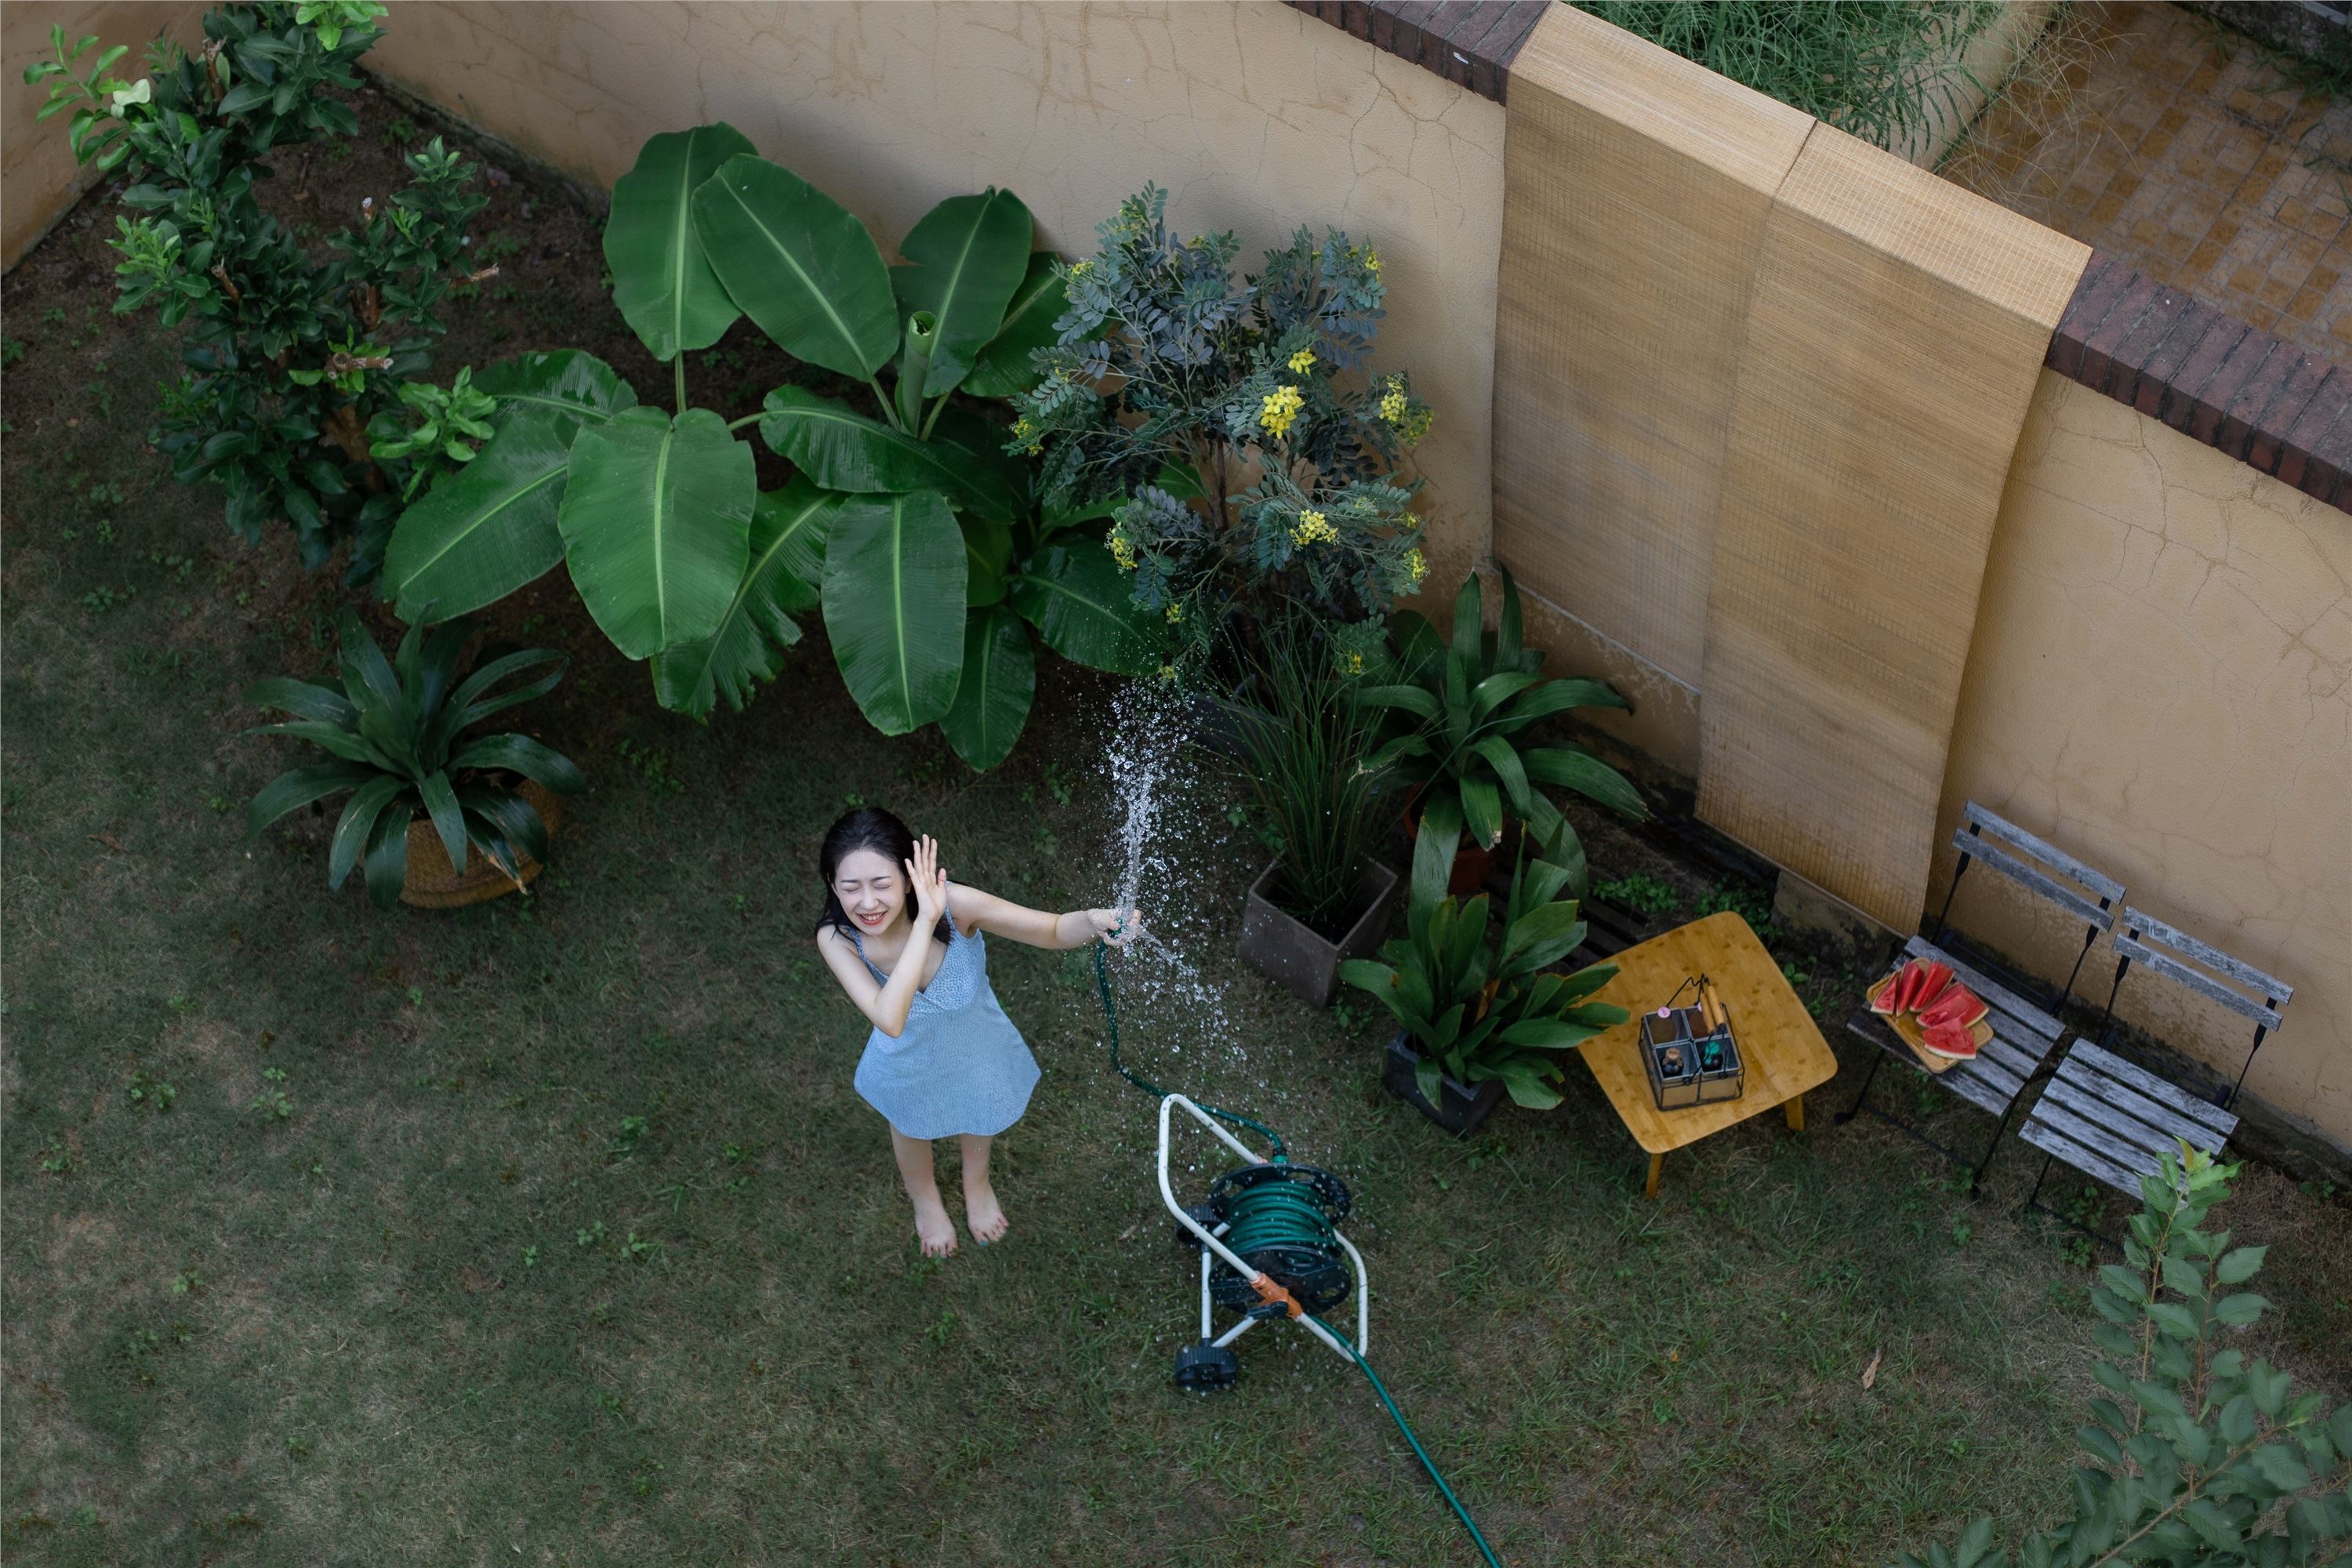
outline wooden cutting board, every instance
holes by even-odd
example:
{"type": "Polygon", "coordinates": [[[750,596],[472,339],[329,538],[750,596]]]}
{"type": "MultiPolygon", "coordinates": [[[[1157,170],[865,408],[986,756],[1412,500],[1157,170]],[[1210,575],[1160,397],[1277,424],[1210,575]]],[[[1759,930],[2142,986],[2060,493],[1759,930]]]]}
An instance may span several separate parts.
{"type": "MultiPolygon", "coordinates": [[[[1914,1012],[1892,1016],[1882,1013],[1895,1035],[1911,1049],[1922,1068],[1933,1074],[1940,1074],[1958,1065],[1958,1061],[1928,1050],[1924,1044],[1924,1031],[1914,1012]]],[[[1865,994],[1866,1002],[1874,1007],[1885,992],[1904,971],[1899,968],[1869,988],[1865,994]]],[[[1988,1015],[1971,1026],[1972,1037],[1979,1051],[1992,1041],[1993,1036],[1988,1015]]]]}

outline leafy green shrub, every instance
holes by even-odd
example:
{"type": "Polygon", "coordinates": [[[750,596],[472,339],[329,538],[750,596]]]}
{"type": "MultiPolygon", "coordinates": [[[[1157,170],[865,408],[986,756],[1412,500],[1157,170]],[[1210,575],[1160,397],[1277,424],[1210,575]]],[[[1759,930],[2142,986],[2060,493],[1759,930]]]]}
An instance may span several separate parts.
{"type": "Polygon", "coordinates": [[[2000,18],[2005,7],[1996,0],[1571,0],[1580,9],[1885,149],[1902,145],[1935,123],[1960,124],[1965,93],[1983,94],[1985,86],[1961,59],[1969,44],[2000,18]]]}
{"type": "MultiPolygon", "coordinates": [[[[2352,1405],[2328,1413],[2321,1394],[2294,1394],[2291,1377],[2240,1349],[2217,1347],[2222,1331],[2252,1324],[2269,1304],[2259,1295],[2239,1289],[2262,1268],[2265,1247],[2231,1247],[2230,1233],[2197,1229],[2239,1170],[2185,1146],[2141,1181],[2143,1209],[2129,1224],[2123,1265],[2103,1266],[2092,1300],[2100,1318],[2094,1377],[2109,1396],[2095,1398],[2076,1440],[2093,1461],[2072,1472],[2073,1518],[2026,1538],[2015,1557],[2021,1568],[2151,1563],[2219,1568],[2344,1563],[2352,1542],[2352,1405]]],[[[1992,1521],[1979,1519],[1954,1545],[1901,1557],[1905,1568],[2008,1568],[2010,1554],[1992,1546],[1992,1521]]]]}
{"type": "Polygon", "coordinates": [[[1538,784],[1567,788],[1639,819],[1648,814],[1637,789],[1617,771],[1572,742],[1523,750],[1525,732],[1538,721],[1576,708],[1626,705],[1608,685],[1590,679],[1541,677],[1544,652],[1523,647],[1521,605],[1514,579],[1498,565],[1504,592],[1496,632],[1484,631],[1482,584],[1474,572],[1457,593],[1451,641],[1441,640],[1423,616],[1402,611],[1390,623],[1396,648],[1376,683],[1359,691],[1359,701],[1392,714],[1400,730],[1372,760],[1422,794],[1417,840],[1434,841],[1450,865],[1465,825],[1478,846],[1491,848],[1501,841],[1507,807],[1571,871],[1572,890],[1581,897],[1586,879],[1585,858],[1572,828],[1538,784]]]}
{"type": "Polygon", "coordinates": [[[189,324],[188,374],[167,391],[155,438],[184,483],[211,480],[226,491],[227,522],[251,542],[273,519],[291,524],[304,564],[318,567],[345,536],[354,539],[348,580],[373,575],[407,476],[397,458],[381,467],[369,449],[368,425],[422,369],[465,244],[463,226],[483,203],[464,188],[474,168],[438,140],[405,159],[413,182],[383,206],[364,203],[361,224],[329,237],[340,258],[322,263],[256,198],[269,153],[323,135],[354,135],[357,117],[331,93],[360,84],[352,63],[377,40],[383,6],[357,0],[221,6],[204,16],[205,47],[192,55],[165,40],[150,49],[149,76],[132,84],[110,73],[126,50],[117,45],[76,71],[99,39],[86,36],[68,48],[61,28],[51,28],[55,59],[26,68],[26,82],[52,81],[43,119],[70,110],[69,135],[77,158],[104,171],[120,167],[134,180],[120,199],[141,216],[118,218],[118,313],[152,305],[165,327],[189,324]]]}
{"type": "Polygon", "coordinates": [[[1293,602],[1318,617],[1355,623],[1386,612],[1395,595],[1417,590],[1423,574],[1420,519],[1409,509],[1420,482],[1398,480],[1393,469],[1434,421],[1403,374],[1376,374],[1368,364],[1387,291],[1377,250],[1332,230],[1319,242],[1304,227],[1252,278],[1232,278],[1238,244],[1230,232],[1180,240],[1165,226],[1165,192],[1149,184],[1097,229],[1103,245],[1096,256],[1058,270],[1069,300],[1053,343],[1034,356],[1040,376],[1016,398],[1015,447],[1044,457],[1045,495],[1061,505],[1109,510],[1118,521],[1108,544],[1132,579],[1133,603],[1174,625],[1195,655],[1210,648],[1231,618],[1262,623],[1293,602]]]}
{"type": "Polygon", "coordinates": [[[389,549],[385,585],[404,616],[461,614],[492,603],[563,560],[592,616],[626,658],[649,660],[659,701],[700,717],[721,698],[740,708],[801,634],[793,616],[822,609],[844,681],[871,722],[892,735],[936,721],[968,764],[985,769],[1007,755],[1024,724],[1035,687],[1031,629],[1059,654],[1094,667],[1139,675],[1159,666],[1160,622],[1124,605],[1120,577],[1100,537],[1108,515],[1040,503],[1026,461],[1006,453],[1007,428],[956,397],[1001,399],[1030,384],[1029,353],[1051,340],[1063,287],[1019,199],[997,189],[941,202],[900,243],[908,264],[891,268],[856,216],[722,123],[652,137],[615,189],[604,242],[616,306],[656,359],[673,363],[673,414],[664,416],[589,355],[534,356],[480,378],[513,412],[467,469],[440,482],[401,519],[389,549]],[[772,390],[761,413],[731,421],[687,403],[686,353],[717,342],[741,315],[801,362],[862,389],[856,406],[798,384],[772,390]],[[780,490],[757,491],[752,448],[733,433],[749,424],[800,471],[780,490]]]}
{"type": "Polygon", "coordinates": [[[292,811],[348,789],[352,793],[331,835],[329,887],[338,889],[362,859],[371,900],[388,909],[406,883],[408,829],[419,809],[433,822],[454,869],[464,872],[469,847],[520,881],[520,855],[545,863],[549,834],[537,811],[515,788],[519,778],[564,795],[585,789],[585,779],[570,761],[529,736],[509,732],[459,742],[460,733],[493,714],[545,694],[560,681],[565,659],[542,648],[504,654],[456,682],[457,659],[472,629],[463,622],[444,622],[426,637],[421,624],[410,627],[390,662],[348,607],[339,620],[341,690],[289,678],[263,679],[244,694],[248,704],[293,713],[295,721],[257,727],[247,733],[290,735],[319,745],[339,760],[289,771],[258,792],[247,813],[249,837],[292,811]],[[530,669],[554,667],[523,686],[496,692],[498,685],[530,669]]]}
{"type": "Polygon", "coordinates": [[[1499,939],[1489,936],[1489,898],[1483,892],[1465,902],[1444,894],[1453,856],[1425,837],[1417,847],[1405,937],[1384,944],[1377,961],[1349,960],[1339,967],[1340,979],[1381,1001],[1414,1041],[1423,1058],[1416,1069],[1420,1090],[1433,1104],[1439,1099],[1441,1074],[1468,1086],[1499,1079],[1516,1103],[1537,1110],[1557,1106],[1563,1072],[1559,1056],[1631,1016],[1622,1007],[1589,1000],[1618,973],[1614,965],[1593,965],[1569,975],[1542,973],[1583,942],[1585,931],[1575,900],[1564,897],[1571,868],[1540,859],[1517,867],[1499,939]]]}
{"type": "Polygon", "coordinates": [[[1356,902],[1359,876],[1377,834],[1374,813],[1385,779],[1368,764],[1379,729],[1373,711],[1351,700],[1354,679],[1340,669],[1336,647],[1309,624],[1282,624],[1269,629],[1258,658],[1251,700],[1221,703],[1234,722],[1242,751],[1240,776],[1275,827],[1278,870],[1267,891],[1276,906],[1332,941],[1342,935],[1362,911],[1356,902]]]}

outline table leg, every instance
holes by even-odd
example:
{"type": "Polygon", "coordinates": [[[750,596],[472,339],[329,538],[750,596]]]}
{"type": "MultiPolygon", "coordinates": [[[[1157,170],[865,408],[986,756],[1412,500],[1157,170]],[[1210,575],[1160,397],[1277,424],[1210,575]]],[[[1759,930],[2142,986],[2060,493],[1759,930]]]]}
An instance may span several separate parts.
{"type": "Polygon", "coordinates": [[[1788,1129],[1791,1131],[1801,1132],[1805,1130],[1803,1102],[1802,1095],[1799,1095],[1785,1102],[1784,1110],[1788,1129]]]}
{"type": "Polygon", "coordinates": [[[1650,1158],[1644,1192],[1645,1197],[1654,1200],[1657,1196],[1663,1162],[1663,1154],[1652,1154],[1650,1158]]]}

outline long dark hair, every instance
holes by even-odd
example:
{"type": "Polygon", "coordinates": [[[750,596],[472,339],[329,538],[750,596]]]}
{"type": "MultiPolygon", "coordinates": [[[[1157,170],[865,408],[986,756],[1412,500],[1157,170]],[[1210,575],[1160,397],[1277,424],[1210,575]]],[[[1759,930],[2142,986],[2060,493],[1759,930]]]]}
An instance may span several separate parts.
{"type": "MultiPolygon", "coordinates": [[[[840,816],[824,837],[819,854],[820,879],[825,891],[815,929],[820,931],[828,926],[855,939],[858,932],[833,889],[839,865],[851,854],[868,849],[887,857],[905,875],[905,868],[913,861],[916,845],[910,830],[895,814],[876,806],[860,806],[840,816]]],[[[933,931],[934,938],[945,944],[951,940],[951,915],[943,913],[933,931]]],[[[915,910],[915,890],[910,884],[907,890],[910,920],[915,910]]]]}

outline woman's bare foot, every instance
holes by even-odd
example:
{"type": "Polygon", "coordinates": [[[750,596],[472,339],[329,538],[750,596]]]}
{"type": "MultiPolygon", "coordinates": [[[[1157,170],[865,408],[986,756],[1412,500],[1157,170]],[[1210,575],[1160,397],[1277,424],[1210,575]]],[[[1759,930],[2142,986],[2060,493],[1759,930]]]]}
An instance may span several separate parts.
{"type": "Polygon", "coordinates": [[[934,1193],[913,1197],[921,1251],[924,1257],[943,1258],[953,1254],[958,1247],[955,1230],[940,1197],[934,1193]]]}
{"type": "Polygon", "coordinates": [[[976,1240],[984,1245],[998,1241],[1007,1233],[1009,1223],[991,1186],[984,1182],[975,1185],[967,1182],[965,1188],[968,1225],[976,1240]]]}

